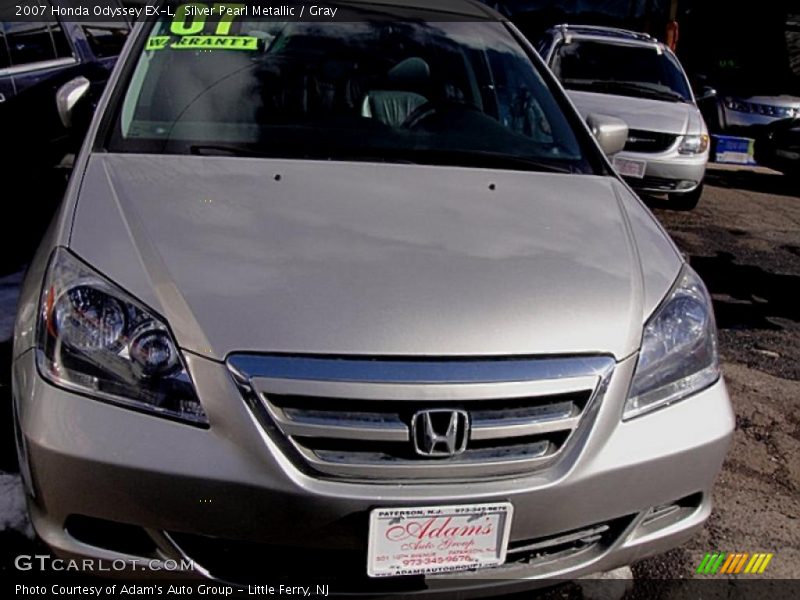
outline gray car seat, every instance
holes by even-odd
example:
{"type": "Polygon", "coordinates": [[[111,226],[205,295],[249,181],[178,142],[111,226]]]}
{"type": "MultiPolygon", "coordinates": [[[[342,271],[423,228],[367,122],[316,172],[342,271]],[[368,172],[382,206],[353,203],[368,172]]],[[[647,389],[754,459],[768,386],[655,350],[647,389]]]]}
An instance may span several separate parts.
{"type": "Polygon", "coordinates": [[[368,92],[363,99],[362,108],[362,116],[369,118],[374,118],[390,126],[401,126],[413,111],[428,102],[428,98],[412,89],[422,90],[428,84],[430,77],[430,68],[427,62],[417,57],[410,57],[400,62],[388,71],[385,84],[386,89],[378,89],[368,92]]]}

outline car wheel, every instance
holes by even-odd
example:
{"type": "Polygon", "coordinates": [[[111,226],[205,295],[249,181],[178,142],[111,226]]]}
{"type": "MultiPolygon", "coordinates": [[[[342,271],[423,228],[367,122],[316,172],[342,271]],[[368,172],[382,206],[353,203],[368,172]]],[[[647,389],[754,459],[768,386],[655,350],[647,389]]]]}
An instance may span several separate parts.
{"type": "Polygon", "coordinates": [[[704,185],[701,183],[698,187],[690,192],[670,195],[669,206],[675,210],[688,211],[693,210],[698,204],[703,193],[704,185]]]}

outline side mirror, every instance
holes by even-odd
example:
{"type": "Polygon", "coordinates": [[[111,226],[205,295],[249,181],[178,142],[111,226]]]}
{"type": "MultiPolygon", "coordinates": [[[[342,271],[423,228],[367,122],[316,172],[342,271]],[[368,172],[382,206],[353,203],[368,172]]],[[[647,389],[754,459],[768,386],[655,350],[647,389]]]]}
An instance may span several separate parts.
{"type": "Polygon", "coordinates": [[[696,98],[697,102],[707,101],[713,99],[717,97],[717,90],[710,86],[704,85],[698,90],[696,94],[696,98]]]}
{"type": "Polygon", "coordinates": [[[56,93],[56,105],[59,118],[66,129],[71,129],[73,126],[76,107],[82,99],[86,97],[90,87],[90,82],[87,78],[80,76],[69,81],[61,86],[56,93]]]}
{"type": "Polygon", "coordinates": [[[610,156],[623,150],[627,141],[629,130],[627,124],[619,118],[601,114],[593,113],[587,116],[586,120],[590,130],[596,139],[599,145],[605,154],[610,156]]]}

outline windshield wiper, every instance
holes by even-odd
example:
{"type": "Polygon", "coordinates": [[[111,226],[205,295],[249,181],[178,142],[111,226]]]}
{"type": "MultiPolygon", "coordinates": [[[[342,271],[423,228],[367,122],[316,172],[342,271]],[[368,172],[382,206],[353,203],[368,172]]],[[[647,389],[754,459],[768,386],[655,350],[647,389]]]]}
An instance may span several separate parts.
{"type": "Polygon", "coordinates": [[[215,144],[198,144],[189,146],[189,153],[193,155],[206,156],[225,156],[248,157],[278,157],[275,153],[268,152],[241,145],[215,144]]]}
{"type": "Polygon", "coordinates": [[[569,165],[552,162],[547,160],[488,151],[427,148],[415,148],[406,150],[409,156],[416,158],[416,162],[425,164],[474,167],[479,168],[492,168],[533,171],[570,174],[578,171],[569,165]]]}
{"type": "Polygon", "coordinates": [[[426,148],[406,148],[376,149],[372,152],[349,152],[345,150],[328,153],[297,151],[283,147],[272,151],[253,148],[245,145],[227,144],[196,144],[189,147],[190,154],[204,156],[225,156],[350,161],[409,164],[439,164],[451,166],[466,166],[488,168],[504,168],[569,174],[576,171],[569,166],[532,158],[487,151],[426,148]]]}
{"type": "Polygon", "coordinates": [[[260,149],[234,144],[197,144],[189,147],[190,154],[204,156],[225,156],[316,160],[325,161],[346,161],[415,164],[415,161],[400,158],[396,159],[381,155],[358,152],[349,153],[345,151],[332,153],[320,152],[310,152],[299,148],[295,149],[283,146],[274,150],[260,149]]]}

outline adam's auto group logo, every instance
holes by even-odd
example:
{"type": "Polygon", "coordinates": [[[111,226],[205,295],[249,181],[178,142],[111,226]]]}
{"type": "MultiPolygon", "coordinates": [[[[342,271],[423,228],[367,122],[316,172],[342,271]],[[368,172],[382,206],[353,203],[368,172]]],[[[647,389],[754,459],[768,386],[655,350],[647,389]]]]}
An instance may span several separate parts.
{"type": "Polygon", "coordinates": [[[773,557],[773,553],[729,553],[720,552],[716,553],[707,553],[697,568],[695,573],[702,574],[762,574],[765,570],[773,557]]]}

